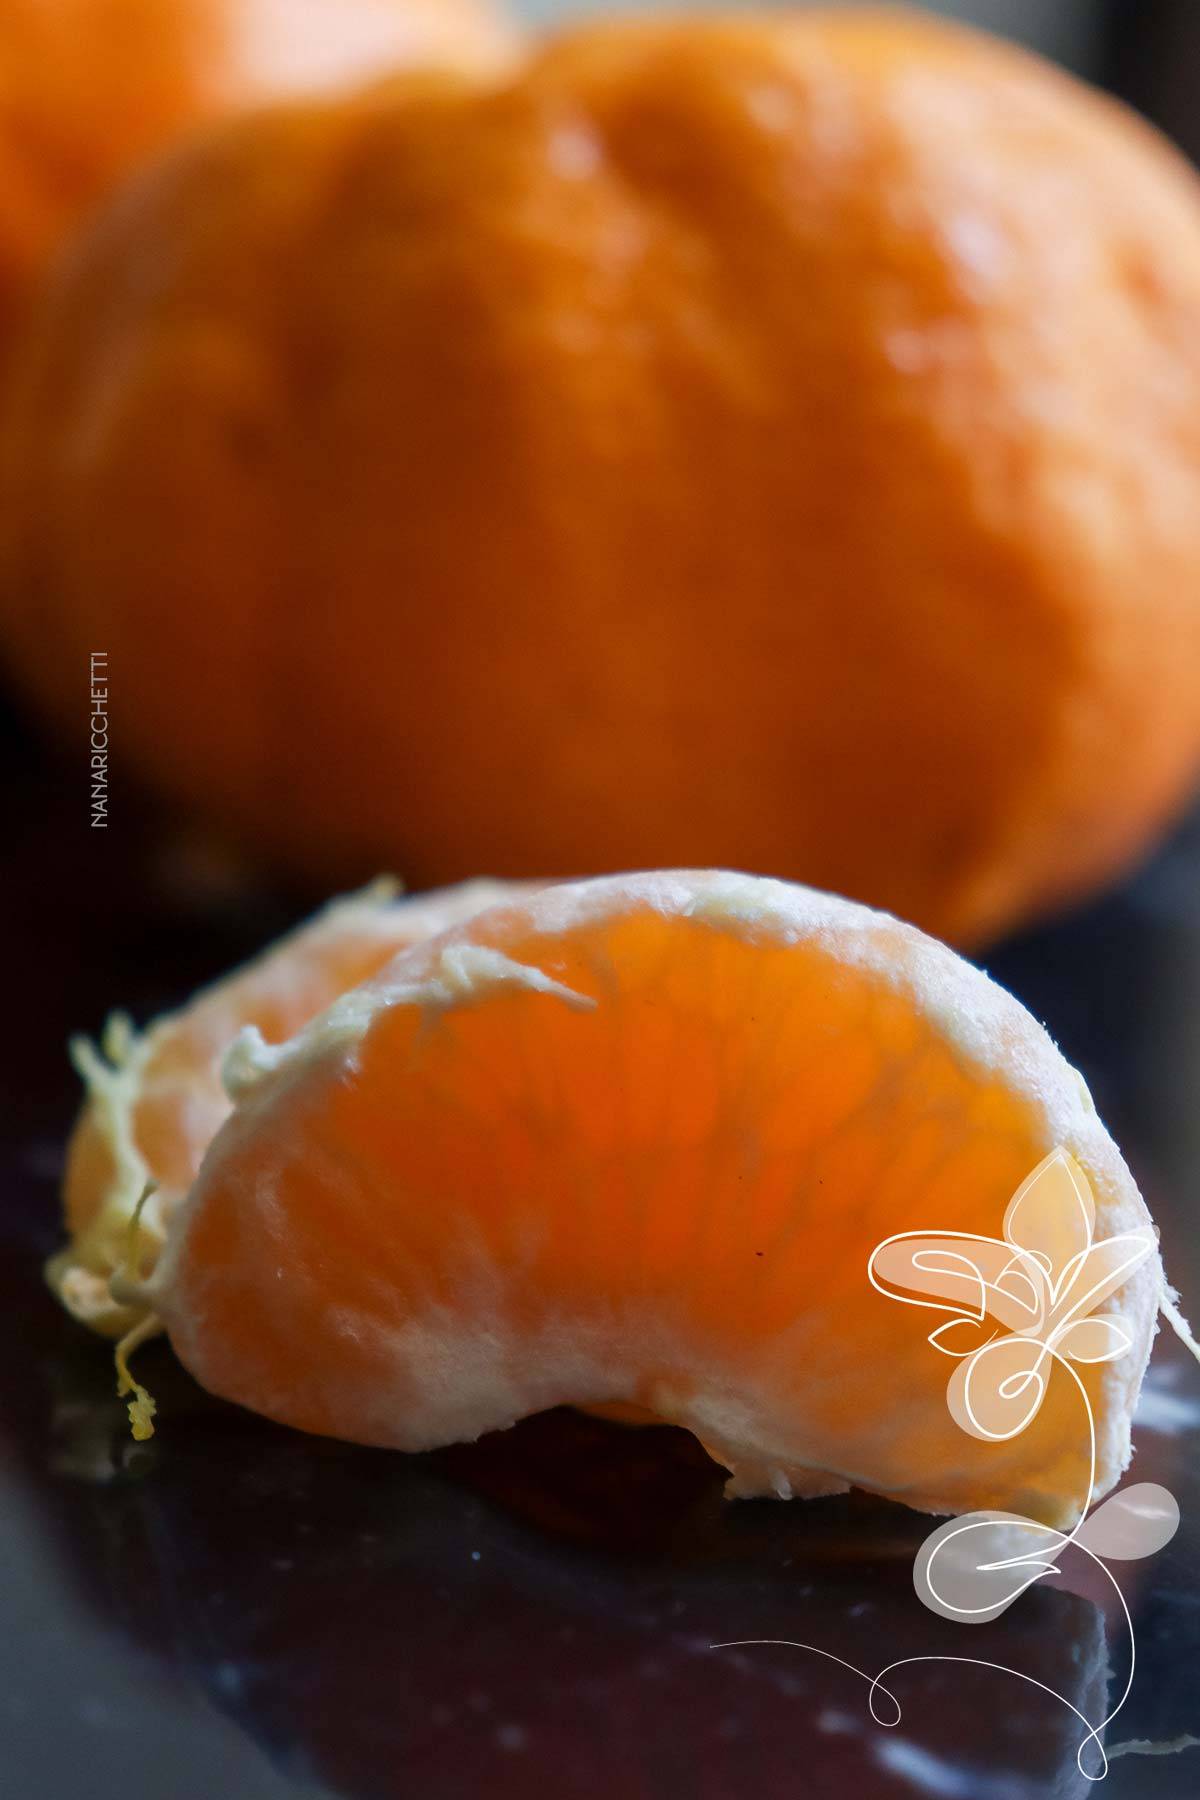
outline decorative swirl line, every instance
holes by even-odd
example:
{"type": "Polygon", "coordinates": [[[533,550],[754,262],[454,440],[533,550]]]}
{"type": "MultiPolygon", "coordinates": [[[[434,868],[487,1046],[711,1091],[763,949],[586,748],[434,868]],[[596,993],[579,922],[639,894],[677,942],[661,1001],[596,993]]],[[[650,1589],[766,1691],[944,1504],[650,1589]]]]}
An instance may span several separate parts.
{"type": "MultiPolygon", "coordinates": [[[[1088,1434],[1088,1476],[1074,1526],[1066,1532],[1019,1514],[979,1510],[941,1524],[925,1539],[914,1562],[914,1587],[923,1603],[944,1617],[967,1623],[991,1622],[1034,1583],[1060,1573],[1054,1559],[1067,1547],[1076,1546],[1101,1570],[1117,1598],[1130,1640],[1129,1670],[1122,1693],[1103,1721],[1093,1725],[1079,1707],[1046,1683],[1004,1664],[980,1658],[933,1654],[897,1659],[874,1676],[816,1646],[789,1640],[734,1640],[711,1648],[774,1644],[808,1651],[842,1665],[868,1683],[870,1716],[879,1724],[893,1728],[902,1718],[899,1703],[883,1681],[896,1669],[923,1662],[957,1662],[1003,1672],[1042,1690],[1071,1711],[1086,1729],[1075,1758],[1081,1777],[1098,1782],[1108,1773],[1108,1757],[1101,1737],[1132,1691],[1137,1658],[1132,1621],[1123,1593],[1104,1558],[1138,1558],[1162,1547],[1178,1529],[1178,1506],[1167,1490],[1149,1482],[1130,1485],[1089,1513],[1097,1472],[1097,1435],[1091,1399],[1076,1364],[1113,1362],[1132,1348],[1132,1339],[1119,1318],[1093,1314],[1158,1247],[1152,1232],[1133,1231],[1095,1242],[1095,1205],[1086,1174],[1060,1145],[1028,1175],[1007,1204],[1001,1238],[966,1232],[901,1232],[882,1241],[867,1260],[870,1284],[888,1299],[950,1315],[927,1336],[931,1346],[956,1364],[947,1383],[948,1410],[963,1431],[987,1443],[1008,1443],[1028,1428],[1042,1408],[1055,1364],[1068,1372],[1084,1405],[1088,1434]],[[1101,1763],[1097,1772],[1084,1766],[1084,1755],[1094,1744],[1101,1763]],[[885,1694],[896,1717],[880,1718],[876,1695],[885,1694]],[[1030,1534],[1041,1543],[1007,1551],[1013,1539],[1030,1534]]],[[[1198,1348],[1176,1315],[1160,1300],[1172,1325],[1195,1354],[1198,1348]]]]}
{"type": "Polygon", "coordinates": [[[898,1669],[923,1663],[955,1663],[984,1668],[1009,1675],[1039,1689],[1066,1707],[1086,1729],[1076,1759],[1081,1775],[1089,1781],[1101,1781],[1108,1773],[1108,1757],[1100,1735],[1117,1711],[1094,1727],[1079,1708],[1047,1684],[1011,1666],[983,1659],[942,1654],[927,1654],[897,1659],[872,1675],[847,1660],[813,1645],[789,1639],[746,1639],[710,1644],[712,1650],[752,1647],[775,1647],[802,1650],[839,1664],[868,1684],[868,1708],[874,1722],[886,1729],[893,1729],[902,1722],[902,1709],[894,1693],[885,1684],[885,1678],[898,1669]],[[1081,1759],[1086,1748],[1094,1741],[1101,1763],[1100,1771],[1092,1775],[1084,1766],[1081,1759]],[[884,1694],[895,1710],[895,1718],[882,1718],[876,1708],[876,1693],[884,1694]]]}

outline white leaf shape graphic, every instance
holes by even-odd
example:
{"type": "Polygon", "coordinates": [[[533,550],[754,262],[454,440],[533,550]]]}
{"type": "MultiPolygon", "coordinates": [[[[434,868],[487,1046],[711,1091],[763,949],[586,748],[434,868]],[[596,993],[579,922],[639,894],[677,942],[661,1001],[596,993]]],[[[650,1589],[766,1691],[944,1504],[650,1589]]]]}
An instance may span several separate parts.
{"type": "Polygon", "coordinates": [[[1021,1253],[1002,1240],[962,1233],[903,1232],[885,1240],[872,1252],[867,1273],[877,1291],[907,1304],[981,1321],[987,1314],[1013,1331],[1039,1326],[1045,1313],[1041,1289],[1048,1290],[1048,1276],[1036,1262],[1029,1271],[1021,1265],[1021,1253]]]}
{"type": "Polygon", "coordinates": [[[1115,1360],[1130,1349],[1132,1340],[1121,1321],[1102,1315],[1077,1319],[1062,1327],[1053,1340],[1054,1349],[1076,1361],[1083,1363],[1097,1363],[1115,1360]]]}
{"type": "Polygon", "coordinates": [[[1154,1250],[1156,1240],[1148,1232],[1133,1232],[1118,1235],[1095,1244],[1075,1256],[1062,1270],[1054,1284],[1053,1315],[1058,1320],[1086,1315],[1114,1293],[1125,1281],[1133,1270],[1154,1250]]]}
{"type": "Polygon", "coordinates": [[[1061,1270],[1091,1245],[1095,1219],[1095,1208],[1087,1178],[1077,1162],[1060,1146],[1042,1161],[1021,1184],[1008,1203],[1004,1219],[1004,1239],[1030,1254],[1049,1275],[1061,1270]]]}
{"type": "Polygon", "coordinates": [[[1153,1554],[1169,1543],[1178,1528],[1180,1520],[1178,1505],[1171,1493],[1158,1483],[1134,1483],[1111,1496],[1091,1513],[1074,1532],[1074,1541],[1094,1555],[1111,1560],[1136,1560],[1153,1554]]]}
{"type": "Polygon", "coordinates": [[[957,1316],[946,1320],[929,1334],[928,1343],[943,1354],[956,1358],[973,1355],[990,1341],[995,1334],[986,1322],[973,1317],[957,1316]]]}
{"type": "Polygon", "coordinates": [[[947,1386],[947,1403],[954,1420],[966,1433],[989,1442],[1003,1442],[1016,1437],[1028,1426],[1041,1407],[1050,1371],[1050,1358],[1043,1343],[1017,1334],[998,1337],[957,1364],[947,1386]]]}
{"type": "Polygon", "coordinates": [[[1052,1559],[1067,1540],[1063,1532],[1012,1513],[980,1510],[942,1523],[926,1538],[916,1557],[913,1576],[915,1590],[926,1607],[946,1618],[965,1623],[987,1623],[1002,1614],[1030,1585],[1057,1572],[1052,1559]]]}

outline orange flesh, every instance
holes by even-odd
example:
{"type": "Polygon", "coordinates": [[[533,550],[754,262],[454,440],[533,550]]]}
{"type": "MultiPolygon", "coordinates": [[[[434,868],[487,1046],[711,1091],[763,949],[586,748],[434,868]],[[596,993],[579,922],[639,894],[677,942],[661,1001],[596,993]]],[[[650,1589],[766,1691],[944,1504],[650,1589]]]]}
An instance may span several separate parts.
{"type": "Polygon", "coordinates": [[[64,1204],[71,1244],[48,1264],[50,1283],[73,1313],[98,1330],[119,1335],[129,1324],[128,1313],[112,1305],[107,1281],[129,1250],[128,1230],[134,1204],[147,1184],[153,1191],[152,1207],[140,1220],[138,1263],[144,1272],[157,1253],[163,1228],[194,1179],[206,1149],[231,1109],[222,1078],[222,1060],[241,1029],[253,1024],[268,1043],[283,1042],[343,993],[386,965],[400,948],[448,928],[484,905],[521,890],[481,880],[405,900],[396,899],[393,884],[386,881],[332,904],[252,962],[201,993],[178,1012],[152,1023],[141,1038],[131,1033],[110,1045],[110,1067],[87,1050],[100,1075],[89,1072],[91,1091],[68,1146],[64,1204]]]}
{"type": "MultiPolygon", "coordinates": [[[[220,1060],[243,1024],[253,1021],[269,1043],[283,1042],[337,996],[383,967],[406,939],[401,930],[390,942],[350,931],[344,940],[324,942],[316,955],[290,957],[283,981],[250,980],[235,990],[206,996],[160,1026],[133,1114],[133,1135],[152,1181],[161,1186],[184,1192],[193,1180],[205,1148],[230,1108],[220,1081],[220,1060]]],[[[111,1155],[99,1134],[94,1114],[88,1109],[80,1119],[69,1148],[65,1195],[67,1222],[73,1235],[82,1232],[95,1214],[112,1173],[111,1155]]]]}
{"type": "MultiPolygon", "coordinates": [[[[1044,1517],[1077,1507],[1086,1483],[1086,1419],[1072,1383],[1058,1382],[1035,1423],[1014,1444],[981,1444],[957,1430],[944,1403],[949,1364],[925,1343],[930,1320],[880,1298],[865,1276],[874,1244],[905,1228],[998,1232],[1008,1198],[1061,1132],[1045,1105],[1046,1082],[1061,1081],[1098,1204],[1144,1220],[1137,1192],[1067,1068],[1023,1009],[912,930],[854,908],[871,956],[847,959],[818,931],[801,942],[639,906],[549,932],[518,907],[490,910],[452,940],[497,948],[596,1004],[580,1010],[556,995],[494,985],[453,1004],[384,1003],[358,1045],[334,1044],[261,1079],[216,1141],[183,1217],[157,1303],[183,1361],[213,1390],[310,1431],[419,1450],[557,1403],[627,1403],[692,1427],[749,1491],[817,1491],[854,1483],[940,1510],[1001,1503],[1044,1517]],[[1028,1045],[1036,1076],[1031,1092],[964,1049],[944,1006],[968,1005],[984,989],[998,1044],[1028,1045]],[[930,956],[962,971],[946,994],[928,989],[930,956]]],[[[377,979],[376,989],[428,979],[442,950],[420,945],[377,979]]],[[[1101,1374],[1083,1373],[1098,1419],[1110,1404],[1101,1374]]],[[[1148,1351],[1149,1311],[1136,1354],[1148,1351]]]]}
{"type": "MultiPolygon", "coordinates": [[[[133,1115],[133,1137],[147,1162],[150,1181],[183,1191],[192,1183],[205,1149],[229,1108],[219,1078],[219,1061],[243,1024],[255,1022],[270,1045],[287,1039],[323,1007],[390,961],[400,944],[354,939],[330,949],[315,967],[305,968],[299,960],[290,967],[290,984],[267,993],[255,988],[223,1003],[192,1006],[160,1028],[133,1115]]],[[[91,1112],[85,1110],[68,1148],[66,1201],[68,1229],[84,1232],[103,1198],[104,1187],[112,1177],[112,1161],[91,1112]]]]}

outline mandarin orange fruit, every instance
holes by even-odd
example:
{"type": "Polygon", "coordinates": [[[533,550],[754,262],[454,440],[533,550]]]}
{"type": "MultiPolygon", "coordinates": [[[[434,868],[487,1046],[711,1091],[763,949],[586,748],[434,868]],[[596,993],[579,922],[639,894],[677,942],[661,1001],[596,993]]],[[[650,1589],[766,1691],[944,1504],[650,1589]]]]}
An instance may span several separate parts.
{"type": "Polygon", "coordinates": [[[69,229],[141,160],[187,128],[243,105],[289,94],[325,92],[401,64],[447,59],[477,67],[496,63],[509,53],[509,30],[485,0],[6,0],[0,15],[0,345],[5,345],[14,314],[69,229]]]}
{"type": "Polygon", "coordinates": [[[594,22],[562,35],[503,81],[428,81],[232,122],[178,156],[100,222],[34,326],[9,434],[10,484],[1,630],[12,666],[53,716],[77,729],[79,671],[97,645],[111,658],[113,745],[153,780],[280,854],[333,871],[395,866],[416,881],[687,862],[772,870],[883,905],[954,941],[977,941],[1099,883],[1137,854],[1185,797],[1200,762],[1200,210],[1196,176],[1147,126],[1029,55],[913,15],[855,11],[594,22]]]}
{"type": "MultiPolygon", "coordinates": [[[[816,1494],[857,1486],[939,1512],[1001,1506],[1053,1523],[1075,1516],[1090,1487],[1086,1396],[1096,1422],[1096,1492],[1109,1488],[1129,1459],[1129,1423],[1164,1289],[1152,1234],[1142,1263],[1105,1300],[1106,1325],[1126,1341],[1121,1360],[1081,1365],[1080,1386],[1052,1374],[1037,1418],[1011,1441],[982,1443],[960,1431],[947,1404],[947,1368],[908,1309],[880,1296],[868,1277],[877,1245],[909,1229],[994,1236],[1027,1172],[1059,1150],[1091,1183],[1097,1241],[1150,1231],[1148,1213],[1080,1078],[1024,1009],[977,970],[911,927],[840,899],[759,877],[687,872],[603,878],[514,897],[408,949],[281,1045],[247,1028],[225,1061],[234,1109],[211,1143],[149,1280],[118,1275],[115,1297],[165,1327],[182,1362],[213,1392],[303,1430],[413,1451],[470,1438],[557,1403],[628,1406],[690,1429],[729,1470],[733,1494],[816,1494]]],[[[144,1434],[148,1400],[139,1390],[132,1414],[144,1434]]]]}
{"type": "Polygon", "coordinates": [[[151,1189],[138,1217],[136,1252],[144,1269],[156,1257],[171,1215],[192,1183],[209,1142],[231,1108],[220,1074],[224,1057],[242,1027],[253,1025],[267,1042],[285,1041],[332,1001],[382,967],[401,947],[447,928],[516,889],[485,881],[471,881],[454,890],[397,901],[394,884],[385,880],[332,904],[254,961],[199,994],[188,1005],[136,1032],[121,1013],[109,1019],[101,1051],[81,1038],[72,1047],[89,1093],[69,1144],[63,1197],[70,1242],[47,1266],[50,1283],[70,1312],[95,1329],[119,1336],[131,1323],[128,1310],[113,1302],[107,1284],[130,1250],[130,1225],[141,1196],[151,1189]]]}

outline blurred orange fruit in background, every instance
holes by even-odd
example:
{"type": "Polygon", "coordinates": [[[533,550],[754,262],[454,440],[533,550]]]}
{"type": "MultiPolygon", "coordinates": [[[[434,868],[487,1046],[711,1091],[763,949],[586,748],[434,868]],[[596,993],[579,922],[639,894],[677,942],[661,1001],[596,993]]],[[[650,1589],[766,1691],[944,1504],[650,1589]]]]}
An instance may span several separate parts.
{"type": "Polygon", "coordinates": [[[1200,199],[1191,169],[1133,116],[1023,53],[913,15],[855,12],[597,22],[553,40],[504,81],[422,77],[355,99],[274,110],[221,127],[129,192],[97,227],[33,329],[9,433],[2,637],[25,685],[79,741],[88,652],[108,651],[113,744],[156,783],[271,851],[329,872],[392,865],[414,881],[688,862],[770,869],[875,902],[958,941],[977,941],[1096,885],[1136,855],[1184,799],[1200,760],[1200,199]]]}
{"type": "MultiPolygon", "coordinates": [[[[186,1366],[213,1392],[304,1430],[413,1451],[470,1438],[555,1404],[624,1404],[691,1430],[732,1473],[734,1494],[832,1493],[852,1484],[937,1512],[1003,1506],[1055,1524],[1075,1519],[1089,1489],[1089,1421],[1077,1386],[1055,1375],[1033,1424],[1007,1441],[980,1443],[962,1433],[946,1404],[947,1358],[929,1347],[929,1319],[881,1297],[867,1279],[872,1249],[897,1231],[998,1234],[1010,1196],[1053,1149],[1068,1149],[1092,1184],[1098,1239],[1150,1228],[1142,1198],[1076,1074],[1028,1012],[974,968],[910,927],[842,900],[778,882],[711,871],[611,877],[508,898],[407,949],[282,1046],[245,1033],[225,1063],[235,1108],[209,1148],[148,1285],[113,1284],[119,1298],[152,1307],[186,1366]]],[[[1111,1486],[1128,1459],[1130,1419],[1152,1338],[1163,1273],[1155,1254],[1105,1304],[1130,1341],[1121,1361],[1079,1369],[1097,1423],[1097,1494],[1111,1486]]]]}
{"type": "Polygon", "coordinates": [[[143,158],[186,128],[242,105],[289,94],[325,92],[407,62],[448,57],[481,66],[499,61],[508,46],[508,29],[484,0],[5,0],[0,12],[0,350],[31,284],[75,222],[143,158]]]}

